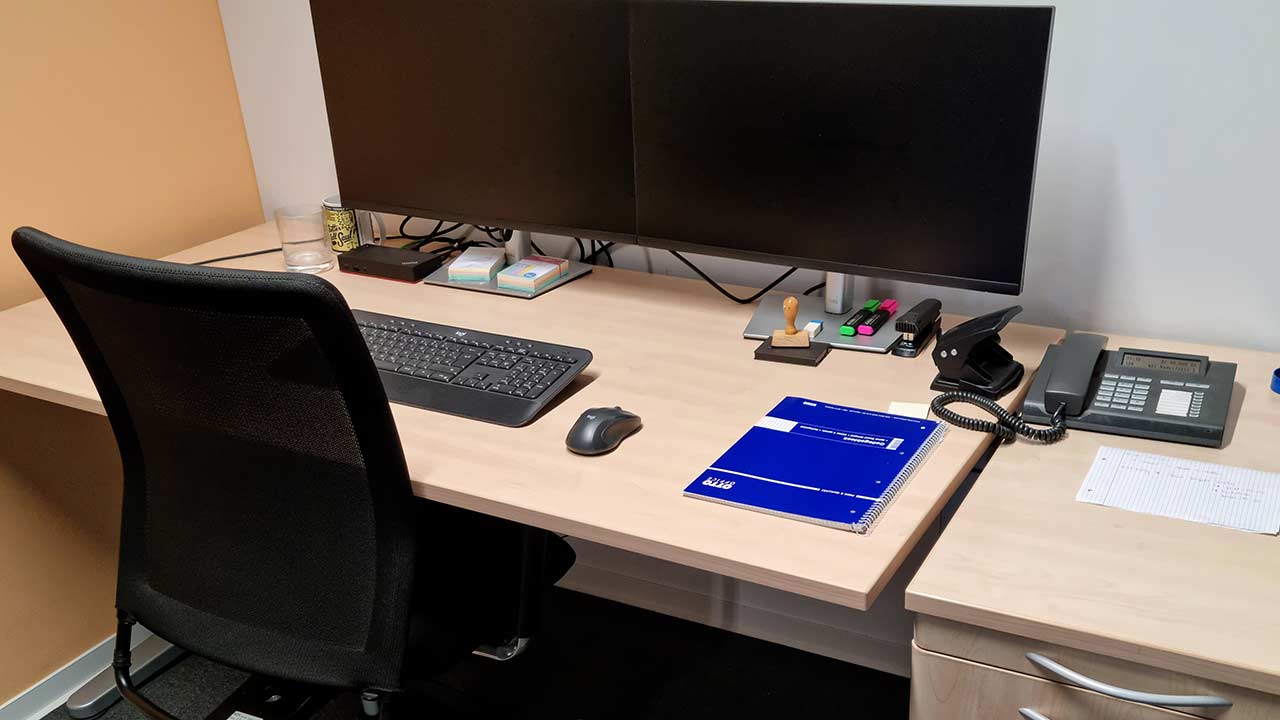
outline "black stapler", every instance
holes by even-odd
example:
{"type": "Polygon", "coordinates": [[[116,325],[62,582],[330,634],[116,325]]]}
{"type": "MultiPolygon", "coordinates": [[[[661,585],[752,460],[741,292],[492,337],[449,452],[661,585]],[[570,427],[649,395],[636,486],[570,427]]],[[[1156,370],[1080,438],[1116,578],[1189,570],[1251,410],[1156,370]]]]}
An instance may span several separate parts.
{"type": "Polygon", "coordinates": [[[998,399],[1017,386],[1024,374],[1024,367],[1000,343],[999,332],[1023,309],[1020,305],[1008,308],[970,319],[939,335],[932,357],[939,371],[930,388],[936,391],[968,391],[991,398],[998,399]]]}
{"type": "Polygon", "coordinates": [[[941,302],[936,299],[925,299],[898,318],[894,329],[904,335],[894,346],[891,352],[896,356],[912,358],[917,357],[931,342],[940,324],[941,302]]]}

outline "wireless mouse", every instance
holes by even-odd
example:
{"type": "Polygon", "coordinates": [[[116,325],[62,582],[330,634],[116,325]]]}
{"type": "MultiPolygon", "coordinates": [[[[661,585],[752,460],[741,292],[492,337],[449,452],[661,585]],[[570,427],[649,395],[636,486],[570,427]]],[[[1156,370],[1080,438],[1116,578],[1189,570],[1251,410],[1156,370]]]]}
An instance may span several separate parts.
{"type": "Polygon", "coordinates": [[[592,408],[585,411],[578,419],[570,430],[566,438],[566,446],[572,452],[583,455],[599,455],[612,451],[628,436],[641,428],[642,424],[639,416],[617,407],[609,408],[592,408]]]}

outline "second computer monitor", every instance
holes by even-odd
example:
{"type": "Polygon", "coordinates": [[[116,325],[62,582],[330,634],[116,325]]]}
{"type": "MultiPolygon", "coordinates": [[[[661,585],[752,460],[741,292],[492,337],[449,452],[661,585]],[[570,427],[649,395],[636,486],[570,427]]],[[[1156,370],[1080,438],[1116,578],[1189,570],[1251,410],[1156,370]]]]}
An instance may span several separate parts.
{"type": "Polygon", "coordinates": [[[837,3],[652,1],[633,4],[631,24],[632,102],[639,242],[648,245],[1007,293],[1021,290],[1044,82],[1053,12],[1051,8],[894,6],[837,3]]]}
{"type": "Polygon", "coordinates": [[[635,242],[635,219],[628,64],[628,4],[617,0],[387,0],[380,2],[312,0],[311,6],[339,183],[344,204],[366,209],[464,222],[635,242]]]}

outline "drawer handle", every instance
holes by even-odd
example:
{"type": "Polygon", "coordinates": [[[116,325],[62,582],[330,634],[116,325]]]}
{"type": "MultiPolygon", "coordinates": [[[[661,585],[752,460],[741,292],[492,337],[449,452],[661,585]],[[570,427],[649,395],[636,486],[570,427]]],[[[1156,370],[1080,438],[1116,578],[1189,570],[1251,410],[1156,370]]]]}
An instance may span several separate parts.
{"type": "Polygon", "coordinates": [[[1048,717],[1036,711],[1029,708],[1020,708],[1018,712],[1024,720],[1050,720],[1048,717]]]}
{"type": "Polygon", "coordinates": [[[1220,697],[1203,695],[1172,695],[1148,693],[1126,689],[1100,682],[1070,669],[1038,653],[1027,653],[1026,658],[1036,666],[1073,684],[1101,694],[1133,702],[1157,706],[1180,707],[1230,707],[1233,703],[1229,700],[1220,697]]]}

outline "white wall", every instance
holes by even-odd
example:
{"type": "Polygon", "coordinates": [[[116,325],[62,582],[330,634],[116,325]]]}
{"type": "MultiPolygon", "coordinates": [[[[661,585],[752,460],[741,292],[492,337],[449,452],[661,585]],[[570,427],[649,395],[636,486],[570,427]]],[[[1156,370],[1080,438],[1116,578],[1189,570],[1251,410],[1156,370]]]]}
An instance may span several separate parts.
{"type": "Polygon", "coordinates": [[[337,192],[337,179],[308,1],[304,0],[220,0],[219,5],[265,216],[270,221],[276,208],[300,202],[320,202],[324,197],[337,192]]]}
{"type": "MultiPolygon", "coordinates": [[[[909,302],[924,296],[940,296],[949,311],[975,313],[1017,302],[1027,308],[1020,320],[1058,326],[1272,349],[1280,348],[1280,298],[1276,168],[1280,166],[1280,4],[1270,0],[1233,0],[1216,3],[1162,0],[1061,0],[1057,7],[1024,294],[1018,298],[877,281],[871,288],[909,302]]],[[[265,209],[337,190],[308,4],[305,0],[219,0],[265,209]]],[[[719,280],[760,286],[778,275],[779,267],[702,257],[698,264],[719,280]]],[[[621,246],[615,254],[620,265],[685,276],[693,274],[664,252],[621,246]]],[[[818,274],[802,271],[782,287],[798,291],[816,282],[818,274]]],[[[571,241],[538,237],[545,250],[568,253],[571,241]]]]}

